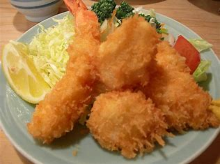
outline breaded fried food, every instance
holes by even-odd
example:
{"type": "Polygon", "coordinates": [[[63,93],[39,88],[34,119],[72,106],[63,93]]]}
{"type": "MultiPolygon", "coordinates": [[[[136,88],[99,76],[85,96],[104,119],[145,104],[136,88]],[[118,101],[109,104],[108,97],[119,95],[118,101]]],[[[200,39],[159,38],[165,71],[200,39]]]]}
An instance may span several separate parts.
{"type": "Polygon", "coordinates": [[[185,57],[181,56],[175,49],[170,46],[168,42],[164,41],[162,42],[160,42],[157,46],[156,63],[157,65],[162,67],[167,71],[171,72],[176,71],[181,72],[190,73],[190,69],[189,68],[186,64],[186,60],[185,57]]]}
{"type": "Polygon", "coordinates": [[[166,121],[171,129],[173,128],[180,132],[189,129],[187,128],[200,129],[204,129],[210,126],[216,127],[220,125],[220,121],[216,117],[208,108],[210,105],[212,99],[208,92],[204,91],[194,80],[192,76],[188,67],[186,66],[184,58],[179,55],[167,42],[162,42],[157,45],[158,53],[156,56],[157,65],[156,66],[156,71],[152,76],[149,85],[145,89],[145,94],[152,99],[156,106],[164,112],[166,117],[166,121]]]}
{"type": "Polygon", "coordinates": [[[37,105],[33,114],[32,119],[30,123],[28,123],[28,130],[31,135],[35,138],[43,142],[48,144],[56,138],[63,136],[67,132],[71,131],[81,115],[83,113],[86,106],[90,101],[91,97],[89,96],[92,91],[92,87],[94,80],[94,78],[92,74],[93,68],[90,63],[89,58],[82,55],[75,58],[72,56],[69,62],[75,60],[73,64],[69,67],[66,73],[63,77],[45,97],[46,98],[37,105]]]}
{"type": "Polygon", "coordinates": [[[116,90],[123,88],[131,88],[140,85],[144,86],[148,84],[149,72],[148,70],[152,63],[152,59],[156,53],[156,45],[159,41],[160,36],[152,26],[141,17],[136,15],[123,21],[121,26],[119,27],[112,33],[107,37],[107,40],[100,45],[99,52],[97,60],[97,67],[99,74],[101,83],[101,87],[104,91],[104,87],[107,91],[116,90]]]}
{"type": "Polygon", "coordinates": [[[138,153],[149,152],[153,150],[156,142],[163,146],[165,144],[162,137],[168,134],[166,131],[167,125],[164,121],[164,117],[161,111],[156,108],[153,103],[150,99],[146,100],[144,94],[140,92],[136,93],[132,93],[131,91],[127,91],[121,92],[114,91],[112,92],[104,93],[97,97],[92,109],[87,125],[94,138],[99,142],[102,147],[107,149],[111,151],[120,151],[123,156],[127,158],[134,158],[138,153]]]}
{"type": "Polygon", "coordinates": [[[28,124],[28,130],[31,135],[35,138],[47,144],[51,142],[56,138],[58,138],[62,136],[73,129],[74,125],[78,120],[80,116],[84,113],[86,106],[91,103],[91,94],[93,87],[94,82],[96,77],[94,71],[93,57],[97,54],[100,41],[99,40],[99,25],[98,20],[95,14],[91,11],[89,11],[81,1],[69,0],[65,0],[65,2],[70,5],[68,7],[72,9],[71,11],[75,11],[76,27],[76,31],[75,42],[68,48],[69,56],[69,60],[67,64],[66,73],[58,83],[52,88],[51,92],[46,95],[45,99],[40,102],[37,106],[31,120],[28,124]]]}

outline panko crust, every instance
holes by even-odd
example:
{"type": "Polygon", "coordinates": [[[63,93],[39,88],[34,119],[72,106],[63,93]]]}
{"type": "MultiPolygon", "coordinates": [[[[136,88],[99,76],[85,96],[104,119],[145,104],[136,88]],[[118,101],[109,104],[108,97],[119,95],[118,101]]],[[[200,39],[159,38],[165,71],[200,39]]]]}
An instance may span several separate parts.
{"type": "Polygon", "coordinates": [[[69,47],[69,52],[70,56],[69,60],[67,64],[66,74],[62,78],[45,97],[36,107],[31,120],[27,125],[28,131],[34,138],[39,140],[47,144],[51,143],[55,138],[59,138],[72,130],[75,124],[78,120],[81,115],[85,112],[85,108],[91,103],[92,99],[91,95],[93,90],[93,86],[95,82],[96,75],[92,56],[96,55],[98,50],[98,41],[94,40],[91,36],[77,36],[77,42],[69,47]]]}
{"type": "Polygon", "coordinates": [[[165,144],[162,137],[168,134],[166,130],[167,125],[164,121],[164,117],[161,111],[154,107],[154,105],[150,99],[146,100],[144,94],[140,92],[136,93],[132,93],[131,91],[119,92],[113,91],[115,92],[109,92],[98,96],[93,106],[89,120],[87,121],[87,125],[94,138],[98,141],[101,146],[111,151],[121,151],[121,154],[127,158],[134,158],[137,153],[150,152],[154,149],[156,141],[162,146],[165,144]]]}
{"type": "Polygon", "coordinates": [[[107,37],[107,40],[100,45],[99,52],[96,63],[99,74],[100,80],[104,85],[108,91],[121,89],[122,88],[131,88],[135,86],[141,85],[143,86],[147,85],[149,78],[149,72],[148,70],[152,64],[152,60],[155,56],[156,52],[156,45],[159,41],[160,35],[156,31],[149,23],[145,21],[143,17],[142,17],[136,15],[123,21],[122,25],[107,37]]]}
{"type": "Polygon", "coordinates": [[[156,67],[156,71],[152,76],[149,85],[145,88],[145,92],[146,96],[151,98],[157,107],[162,110],[165,114],[166,118],[169,128],[173,128],[180,132],[181,132],[189,128],[198,129],[205,129],[211,126],[215,127],[219,126],[220,122],[215,116],[208,108],[211,102],[211,97],[208,92],[204,91],[201,87],[198,86],[185,63],[185,59],[181,56],[166,42],[162,42],[157,45],[158,52],[156,56],[156,60],[157,62],[156,67]]]}

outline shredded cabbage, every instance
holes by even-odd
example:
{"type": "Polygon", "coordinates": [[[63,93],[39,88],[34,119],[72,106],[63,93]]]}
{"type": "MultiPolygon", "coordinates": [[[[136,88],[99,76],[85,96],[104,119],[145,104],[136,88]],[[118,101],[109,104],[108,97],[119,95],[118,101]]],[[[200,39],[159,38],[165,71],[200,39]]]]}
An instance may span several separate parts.
{"type": "Polygon", "coordinates": [[[68,54],[66,50],[68,46],[73,40],[75,32],[74,29],[74,23],[72,15],[68,15],[63,18],[64,19],[57,20],[53,20],[58,23],[58,24],[54,26],[47,29],[45,29],[41,24],[40,27],[41,27],[38,34],[36,35],[30,43],[29,46],[30,53],[27,55],[30,56],[33,60],[35,65],[41,75],[44,79],[49,85],[51,88],[55,85],[57,81],[59,81],[64,74],[66,70],[66,64],[69,58],[68,54]]]}
{"type": "Polygon", "coordinates": [[[200,52],[201,52],[208,49],[212,47],[212,44],[211,44],[206,41],[202,39],[189,39],[189,42],[200,52]]]}
{"type": "Polygon", "coordinates": [[[156,14],[154,9],[150,9],[149,11],[149,15],[152,17],[156,18],[156,14]]]}
{"type": "Polygon", "coordinates": [[[211,62],[206,60],[202,60],[196,70],[194,71],[193,76],[196,82],[206,81],[207,79],[207,75],[206,71],[207,71],[211,64],[211,62]]]}

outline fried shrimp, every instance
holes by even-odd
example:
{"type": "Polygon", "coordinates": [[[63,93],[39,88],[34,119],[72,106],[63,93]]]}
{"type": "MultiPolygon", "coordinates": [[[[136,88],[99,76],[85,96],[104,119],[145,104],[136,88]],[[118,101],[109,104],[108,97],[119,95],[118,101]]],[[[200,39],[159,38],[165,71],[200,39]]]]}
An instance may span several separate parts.
{"type": "Polygon", "coordinates": [[[107,40],[100,45],[99,52],[97,59],[97,67],[99,74],[102,88],[106,88],[107,91],[116,90],[123,88],[131,88],[140,85],[145,86],[148,82],[149,72],[148,70],[156,53],[156,45],[159,41],[159,35],[153,27],[141,17],[136,15],[123,21],[122,25],[107,37],[107,40]]]}
{"type": "Polygon", "coordinates": [[[54,87],[49,94],[47,94],[44,100],[37,105],[31,121],[28,125],[28,130],[33,137],[40,140],[44,143],[48,143],[52,142],[56,138],[63,136],[67,132],[71,131],[80,116],[84,111],[85,107],[90,103],[91,97],[92,87],[94,82],[95,76],[93,63],[92,56],[96,55],[98,51],[99,39],[99,25],[98,20],[96,16],[93,12],[87,10],[84,4],[80,1],[76,1],[64,0],[70,10],[74,13],[76,22],[76,34],[74,43],[70,46],[68,50],[70,58],[67,64],[66,73],[58,83],[54,87]]]}
{"type": "Polygon", "coordinates": [[[137,153],[149,152],[153,150],[157,141],[162,146],[165,144],[162,137],[168,134],[166,131],[167,125],[164,121],[164,117],[161,111],[154,107],[154,105],[150,99],[146,100],[144,94],[140,92],[136,93],[133,93],[129,91],[122,92],[112,91],[114,92],[105,93],[98,96],[93,106],[89,120],[87,121],[87,125],[95,139],[99,142],[101,146],[109,150],[114,151],[121,151],[122,155],[128,158],[134,158],[137,153]]]}
{"type": "Polygon", "coordinates": [[[149,85],[145,89],[146,96],[151,98],[155,104],[157,108],[161,109],[165,113],[166,121],[170,127],[168,128],[173,128],[180,132],[189,129],[187,128],[200,129],[204,129],[210,126],[216,127],[220,125],[220,121],[216,117],[208,108],[211,102],[211,96],[200,87],[197,84],[190,73],[189,68],[185,64],[184,59],[171,47],[165,41],[157,45],[158,50],[158,54],[156,56],[157,65],[156,66],[156,71],[151,78],[149,85]]]}

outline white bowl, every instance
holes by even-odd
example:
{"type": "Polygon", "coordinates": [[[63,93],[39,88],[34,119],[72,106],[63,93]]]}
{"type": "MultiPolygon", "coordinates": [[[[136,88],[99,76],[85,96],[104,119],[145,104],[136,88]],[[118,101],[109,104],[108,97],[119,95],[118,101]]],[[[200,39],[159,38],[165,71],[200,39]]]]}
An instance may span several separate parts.
{"type": "Polygon", "coordinates": [[[26,19],[27,19],[33,22],[39,22],[56,14],[57,14],[60,6],[63,2],[62,0],[10,0],[11,4],[12,5],[21,13],[25,15],[26,19]]]}

